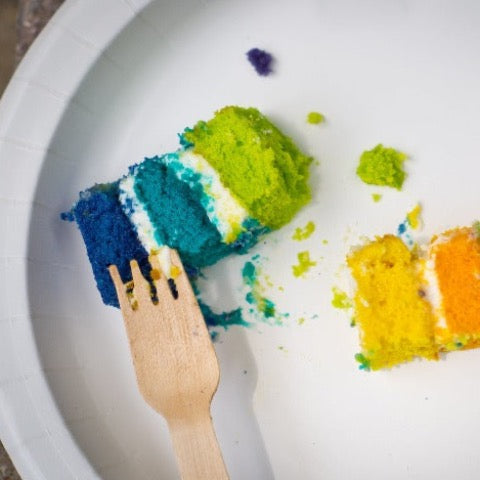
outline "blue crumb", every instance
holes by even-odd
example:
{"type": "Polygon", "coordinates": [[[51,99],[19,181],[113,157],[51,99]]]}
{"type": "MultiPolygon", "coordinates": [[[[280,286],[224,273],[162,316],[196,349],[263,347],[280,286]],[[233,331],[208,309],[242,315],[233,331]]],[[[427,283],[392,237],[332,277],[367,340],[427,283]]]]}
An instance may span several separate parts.
{"type": "Polygon", "coordinates": [[[258,74],[262,76],[266,76],[272,73],[272,69],[271,65],[273,60],[273,56],[269,53],[263,50],[257,48],[253,48],[246,53],[249,61],[253,66],[258,74]]]}
{"type": "Polygon", "coordinates": [[[59,215],[62,220],[72,222],[76,220],[72,211],[67,211],[69,212],[63,212],[59,215]]]}
{"type": "Polygon", "coordinates": [[[238,308],[231,311],[219,313],[215,313],[209,306],[199,299],[198,301],[200,309],[208,326],[213,327],[222,327],[226,330],[229,327],[233,325],[238,325],[246,327],[251,326],[248,322],[244,320],[241,308],[238,308]]]}

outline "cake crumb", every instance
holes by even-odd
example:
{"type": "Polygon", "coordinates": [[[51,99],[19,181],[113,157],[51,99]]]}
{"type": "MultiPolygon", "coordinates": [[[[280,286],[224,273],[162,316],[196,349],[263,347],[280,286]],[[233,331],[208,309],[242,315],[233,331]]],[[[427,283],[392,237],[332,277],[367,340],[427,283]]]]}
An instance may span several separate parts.
{"type": "Polygon", "coordinates": [[[292,265],[293,275],[298,278],[305,276],[305,273],[309,271],[311,267],[316,265],[318,262],[310,260],[310,254],[308,251],[304,251],[297,254],[298,261],[298,265],[292,265]]]}
{"type": "Polygon", "coordinates": [[[285,319],[289,317],[289,312],[279,312],[274,302],[265,296],[265,286],[260,281],[261,269],[259,266],[260,259],[257,254],[244,264],[242,271],[243,282],[247,290],[245,297],[246,302],[250,305],[249,313],[253,315],[259,320],[269,324],[282,324],[285,319]]]}
{"type": "Polygon", "coordinates": [[[314,222],[310,221],[303,228],[299,227],[296,228],[293,235],[292,234],[292,239],[295,240],[300,241],[305,240],[311,236],[315,230],[315,226],[314,222]]]}
{"type": "Polygon", "coordinates": [[[401,190],[406,176],[403,166],[404,161],[407,159],[407,155],[390,147],[385,147],[381,144],[379,144],[371,150],[363,152],[360,158],[356,172],[359,177],[364,183],[382,186],[386,186],[401,190]]]}
{"type": "Polygon", "coordinates": [[[373,201],[376,203],[377,203],[381,200],[382,196],[382,195],[377,193],[373,193],[372,196],[373,201]]]}
{"type": "Polygon", "coordinates": [[[353,302],[348,296],[346,292],[334,286],[332,289],[333,297],[331,303],[333,307],[340,309],[347,309],[353,307],[353,302]]]}
{"type": "Polygon", "coordinates": [[[409,224],[412,229],[416,230],[420,228],[422,223],[420,215],[422,210],[421,205],[417,203],[417,204],[412,210],[408,212],[406,217],[409,224]]]}
{"type": "Polygon", "coordinates": [[[322,114],[318,112],[314,111],[308,113],[307,118],[307,122],[310,124],[317,124],[324,123],[325,121],[325,116],[322,114]]]}
{"type": "Polygon", "coordinates": [[[258,48],[251,48],[246,54],[249,61],[255,69],[259,76],[266,76],[272,73],[272,69],[271,65],[273,61],[273,56],[266,51],[258,48]]]}

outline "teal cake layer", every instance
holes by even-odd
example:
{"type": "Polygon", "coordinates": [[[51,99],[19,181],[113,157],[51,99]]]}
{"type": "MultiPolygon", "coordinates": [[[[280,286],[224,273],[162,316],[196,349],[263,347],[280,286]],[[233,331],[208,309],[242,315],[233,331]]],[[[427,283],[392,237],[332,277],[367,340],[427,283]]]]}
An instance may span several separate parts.
{"type": "Polygon", "coordinates": [[[164,156],[151,158],[132,168],[130,175],[124,178],[120,184],[123,185],[120,197],[125,212],[135,227],[137,234],[145,249],[150,252],[155,252],[165,245],[178,250],[184,263],[195,268],[200,268],[214,263],[233,252],[243,252],[256,242],[259,235],[266,231],[254,219],[246,218],[243,235],[239,235],[233,243],[225,243],[215,224],[209,218],[205,208],[206,194],[198,180],[198,173],[191,171],[184,171],[179,179],[176,163],[166,162],[167,157],[177,157],[177,154],[168,154],[164,156]],[[128,191],[127,185],[132,186],[128,191]]]}

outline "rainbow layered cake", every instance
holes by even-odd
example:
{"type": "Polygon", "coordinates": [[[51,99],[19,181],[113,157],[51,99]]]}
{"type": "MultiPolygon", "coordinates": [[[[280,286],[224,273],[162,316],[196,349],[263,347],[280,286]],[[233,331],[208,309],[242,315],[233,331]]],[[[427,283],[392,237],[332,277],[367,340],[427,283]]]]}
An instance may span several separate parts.
{"type": "Polygon", "coordinates": [[[234,252],[243,253],[256,243],[260,236],[287,223],[310,198],[308,182],[308,168],[312,159],[301,152],[293,142],[256,109],[230,106],[220,109],[210,121],[200,121],[192,128],[187,128],[180,136],[180,148],[174,152],[151,158],[131,167],[127,175],[114,182],[96,185],[80,193],[80,198],[64,218],[76,221],[84,240],[97,284],[105,304],[118,306],[116,294],[107,269],[109,264],[116,264],[124,281],[130,280],[129,260],[136,258],[145,276],[149,275],[148,254],[161,253],[163,247],[167,246],[178,250],[188,271],[192,273],[234,252]]]}
{"type": "Polygon", "coordinates": [[[354,304],[356,324],[360,331],[361,352],[356,357],[362,368],[375,370],[392,366],[419,357],[438,360],[440,353],[480,346],[480,244],[478,228],[474,226],[453,229],[432,238],[428,245],[409,248],[400,238],[390,235],[379,237],[354,250],[346,259],[355,282],[354,304]]]}

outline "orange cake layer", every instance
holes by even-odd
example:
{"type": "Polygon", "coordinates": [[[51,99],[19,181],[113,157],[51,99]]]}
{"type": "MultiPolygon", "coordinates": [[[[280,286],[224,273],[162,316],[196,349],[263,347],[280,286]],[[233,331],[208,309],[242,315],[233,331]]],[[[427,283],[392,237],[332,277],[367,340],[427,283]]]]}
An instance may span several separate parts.
{"type": "Polygon", "coordinates": [[[480,345],[480,244],[476,232],[473,228],[464,227],[448,231],[432,240],[429,255],[433,259],[436,280],[441,299],[438,313],[439,319],[436,331],[437,343],[445,350],[452,350],[462,348],[471,348],[480,345]]]}

